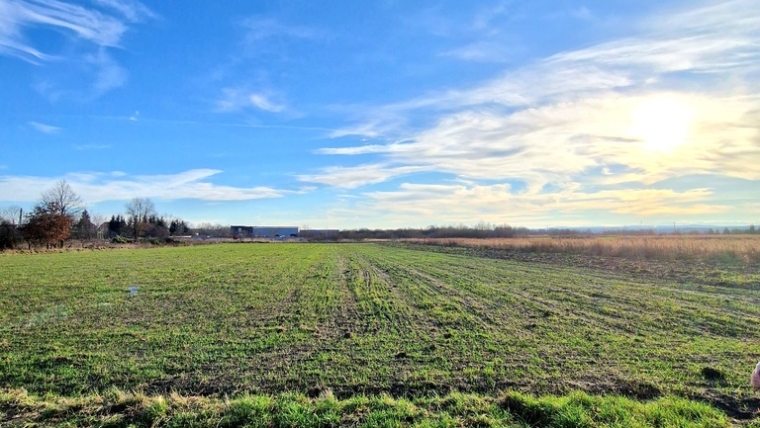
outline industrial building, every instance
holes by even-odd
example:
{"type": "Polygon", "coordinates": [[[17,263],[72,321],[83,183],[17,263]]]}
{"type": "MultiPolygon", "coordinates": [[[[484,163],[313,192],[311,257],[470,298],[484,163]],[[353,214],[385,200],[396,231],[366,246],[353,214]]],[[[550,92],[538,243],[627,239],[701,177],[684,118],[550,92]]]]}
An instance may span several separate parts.
{"type": "Polygon", "coordinates": [[[237,239],[252,238],[277,239],[285,239],[298,237],[299,229],[297,226],[231,226],[231,232],[233,237],[237,239]]]}

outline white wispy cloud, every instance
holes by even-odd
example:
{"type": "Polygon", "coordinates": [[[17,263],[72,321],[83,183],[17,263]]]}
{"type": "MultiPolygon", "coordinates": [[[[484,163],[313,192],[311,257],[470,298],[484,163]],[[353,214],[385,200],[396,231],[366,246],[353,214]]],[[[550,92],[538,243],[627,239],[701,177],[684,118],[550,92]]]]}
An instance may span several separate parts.
{"type": "Polygon", "coordinates": [[[381,112],[378,112],[375,120],[343,127],[334,130],[329,134],[330,138],[337,138],[347,136],[352,136],[357,135],[369,137],[376,137],[385,134],[387,128],[395,128],[395,124],[389,126],[389,120],[385,117],[377,117],[378,116],[387,116],[381,112]]]}
{"type": "Polygon", "coordinates": [[[106,50],[102,48],[92,54],[85,55],[84,59],[85,63],[91,65],[94,69],[95,80],[93,84],[94,91],[91,97],[97,97],[107,92],[112,89],[122,86],[128,79],[128,72],[107,54],[106,50]]]}
{"type": "Polygon", "coordinates": [[[239,33],[238,42],[232,45],[229,59],[216,65],[208,77],[213,82],[227,82],[221,90],[221,94],[215,101],[215,110],[221,112],[236,111],[251,107],[266,111],[279,113],[287,110],[289,114],[298,114],[287,106],[281,93],[271,88],[273,69],[277,64],[289,62],[293,44],[301,42],[312,43],[326,37],[327,32],[317,28],[285,22],[272,16],[255,15],[236,19],[233,24],[239,33]],[[267,56],[267,65],[262,67],[261,60],[262,56],[267,56]],[[247,76],[241,80],[240,75],[247,76]]]}
{"type": "Polygon", "coordinates": [[[55,29],[77,41],[82,42],[82,46],[90,45],[92,49],[86,49],[83,57],[67,58],[73,62],[81,62],[86,69],[92,69],[95,77],[93,96],[97,96],[111,89],[122,85],[126,80],[126,70],[115,62],[107,52],[107,48],[119,48],[124,34],[129,28],[128,24],[140,22],[157,16],[141,3],[134,0],[93,0],[91,4],[100,8],[85,7],[81,5],[55,0],[0,0],[0,55],[12,56],[36,64],[50,63],[54,61],[67,60],[61,52],[43,52],[28,34],[30,29],[40,27],[55,29]]]}
{"type": "Polygon", "coordinates": [[[251,107],[270,112],[276,113],[283,112],[286,108],[286,104],[272,100],[277,96],[264,92],[256,92],[238,88],[223,88],[222,95],[216,102],[216,109],[220,112],[232,112],[251,107]]]}
{"type": "Polygon", "coordinates": [[[266,39],[277,38],[313,39],[322,37],[323,32],[311,27],[284,23],[272,17],[254,16],[242,19],[241,24],[246,30],[245,41],[251,43],[256,43],[266,39]]]}
{"type": "Polygon", "coordinates": [[[111,145],[107,144],[83,144],[81,145],[74,145],[73,147],[77,150],[81,151],[90,150],[102,150],[107,149],[112,147],[111,145]]]}
{"type": "Polygon", "coordinates": [[[266,95],[256,93],[252,93],[248,95],[248,100],[250,104],[262,110],[273,112],[279,112],[285,109],[284,105],[276,103],[271,100],[266,95]]]}
{"type": "Polygon", "coordinates": [[[207,80],[220,89],[220,93],[213,101],[213,109],[218,112],[231,112],[251,108],[277,113],[285,111],[290,115],[297,114],[293,109],[289,109],[281,92],[277,91],[272,82],[277,82],[275,68],[288,61],[292,46],[300,42],[310,43],[323,37],[327,33],[314,27],[285,22],[267,13],[267,15],[241,16],[233,19],[232,24],[237,34],[237,42],[226,47],[227,60],[216,63],[206,76],[207,80]],[[262,63],[262,57],[267,57],[266,61],[262,63]]]}
{"type": "Polygon", "coordinates": [[[594,14],[587,6],[583,5],[572,10],[570,15],[578,19],[585,20],[590,20],[594,18],[594,14]]]}
{"type": "Polygon", "coordinates": [[[47,134],[56,134],[60,132],[62,128],[34,121],[30,121],[28,124],[38,131],[47,134]]]}
{"type": "Polygon", "coordinates": [[[452,15],[445,4],[438,4],[424,8],[415,13],[402,18],[402,22],[408,26],[426,33],[445,38],[460,38],[473,35],[488,36],[498,32],[498,26],[504,24],[504,18],[510,16],[513,12],[510,1],[501,0],[492,3],[482,2],[483,6],[477,8],[472,15],[462,15],[460,10],[456,10],[456,15],[452,15]]]}
{"type": "Polygon", "coordinates": [[[323,215],[333,224],[340,224],[346,227],[364,227],[379,223],[392,227],[401,227],[452,224],[471,224],[477,221],[483,221],[495,224],[517,224],[531,227],[588,225],[588,217],[592,214],[598,224],[605,222],[603,215],[613,213],[632,220],[644,218],[687,219],[707,215],[731,215],[738,218],[744,208],[710,202],[714,194],[708,189],[693,189],[682,191],[666,189],[607,190],[599,192],[583,192],[570,183],[553,194],[532,194],[515,192],[509,184],[478,185],[474,184],[425,184],[403,183],[395,191],[378,191],[362,193],[359,197],[344,200],[323,215]]]}
{"type": "Polygon", "coordinates": [[[316,153],[330,155],[356,155],[378,153],[389,153],[392,149],[393,146],[385,145],[366,145],[364,146],[359,146],[339,148],[323,148],[316,150],[316,153]]]}
{"type": "Polygon", "coordinates": [[[25,28],[39,25],[52,27],[68,31],[77,37],[90,41],[99,46],[118,46],[120,40],[127,27],[119,20],[112,16],[105,15],[83,7],[55,0],[32,0],[28,1],[0,0],[1,23],[0,28],[0,48],[7,54],[26,59],[31,56],[37,59],[43,59],[51,57],[40,53],[23,34],[25,28]]]}
{"type": "Polygon", "coordinates": [[[453,58],[465,61],[482,62],[507,62],[513,54],[520,50],[518,47],[506,45],[502,42],[498,41],[478,41],[442,52],[440,56],[453,58]]]}
{"type": "MultiPolygon", "coordinates": [[[[365,167],[371,183],[393,174],[377,174],[376,165],[382,164],[384,172],[403,167],[448,173],[458,177],[525,182],[528,195],[554,194],[551,189],[573,181],[578,187],[564,205],[572,204],[575,195],[590,205],[584,189],[595,186],[601,196],[608,186],[636,183],[649,185],[674,176],[711,175],[760,180],[760,164],[747,159],[760,159],[760,16],[754,0],[736,0],[728,2],[706,2],[680,10],[655,11],[656,17],[632,24],[635,35],[577,50],[561,52],[504,74],[472,88],[447,90],[368,110],[367,119],[335,132],[335,137],[359,131],[368,136],[382,136],[406,142],[322,149],[317,153],[335,155],[377,154],[377,163],[323,170],[318,183],[337,183],[346,170],[358,176],[365,167]],[[416,130],[387,118],[408,117],[432,115],[437,118],[432,126],[416,130]]],[[[707,205],[688,205],[693,211],[708,211],[707,205]]],[[[646,200],[645,193],[633,192],[636,196],[646,200]]]]}
{"type": "Polygon", "coordinates": [[[143,4],[134,0],[90,0],[94,3],[118,12],[130,22],[141,22],[147,19],[157,19],[158,15],[152,11],[143,4]]]}
{"type": "Polygon", "coordinates": [[[331,186],[349,189],[358,187],[369,184],[379,183],[387,180],[391,178],[416,172],[424,171],[425,167],[413,166],[390,166],[382,164],[368,164],[354,167],[344,167],[338,166],[326,168],[315,174],[309,174],[299,175],[298,179],[306,182],[323,184],[331,186]]]}
{"type": "MultiPolygon", "coordinates": [[[[448,16],[440,16],[441,11],[432,8],[423,12],[423,29],[427,28],[432,34],[447,38],[454,42],[457,46],[439,53],[439,56],[463,61],[500,63],[509,61],[514,54],[523,51],[524,47],[508,34],[508,30],[514,20],[520,15],[513,2],[501,1],[492,4],[487,4],[476,10],[473,16],[457,16],[456,20],[448,16]]],[[[415,22],[415,28],[419,25],[415,22]]]]}
{"type": "Polygon", "coordinates": [[[137,197],[145,197],[165,200],[194,199],[208,201],[238,201],[281,197],[289,192],[263,186],[249,187],[239,187],[213,184],[209,179],[223,171],[211,169],[194,169],[175,174],[147,175],[128,175],[122,172],[107,173],[89,172],[67,174],[61,177],[21,176],[0,176],[0,200],[23,202],[32,202],[37,200],[41,191],[51,187],[58,181],[65,178],[73,190],[89,203],[108,201],[128,200],[137,197]]]}
{"type": "Polygon", "coordinates": [[[676,215],[726,212],[730,207],[706,205],[712,192],[708,189],[696,189],[680,192],[665,189],[609,190],[591,193],[575,191],[571,185],[555,194],[514,194],[508,184],[486,185],[426,185],[405,183],[401,185],[397,191],[367,193],[372,204],[387,206],[400,206],[395,211],[405,211],[411,214],[431,218],[436,216],[436,212],[445,212],[452,221],[470,221],[474,218],[485,215],[488,222],[515,216],[521,219],[532,216],[548,214],[558,210],[568,213],[595,210],[620,214],[630,214],[641,216],[660,214],[676,215]]]}

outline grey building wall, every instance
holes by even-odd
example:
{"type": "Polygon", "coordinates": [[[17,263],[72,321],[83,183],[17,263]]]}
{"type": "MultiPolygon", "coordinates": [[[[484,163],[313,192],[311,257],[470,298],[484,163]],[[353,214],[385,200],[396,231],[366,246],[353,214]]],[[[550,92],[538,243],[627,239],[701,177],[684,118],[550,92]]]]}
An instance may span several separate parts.
{"type": "Polygon", "coordinates": [[[239,238],[261,238],[294,237],[298,236],[299,230],[298,226],[244,226],[236,225],[231,227],[231,233],[239,238]]]}

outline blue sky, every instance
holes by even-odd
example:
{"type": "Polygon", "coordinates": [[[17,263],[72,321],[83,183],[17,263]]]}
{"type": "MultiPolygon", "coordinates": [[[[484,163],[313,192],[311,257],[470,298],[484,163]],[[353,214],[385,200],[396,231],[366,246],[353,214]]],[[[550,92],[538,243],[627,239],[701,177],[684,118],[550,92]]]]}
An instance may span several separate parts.
{"type": "Polygon", "coordinates": [[[193,1],[181,2],[118,0],[0,0],[0,206],[31,207],[43,191],[63,178],[84,198],[90,211],[108,216],[123,212],[125,202],[134,197],[152,198],[158,210],[197,223],[290,224],[315,228],[404,227],[485,222],[529,227],[683,223],[760,224],[760,0],[643,2],[631,1],[331,1],[193,1]]]}

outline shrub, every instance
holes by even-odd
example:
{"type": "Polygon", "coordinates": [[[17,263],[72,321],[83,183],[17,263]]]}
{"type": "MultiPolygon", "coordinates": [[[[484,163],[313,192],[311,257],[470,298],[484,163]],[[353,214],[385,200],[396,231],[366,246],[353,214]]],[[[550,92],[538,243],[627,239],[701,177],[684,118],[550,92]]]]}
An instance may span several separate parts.
{"type": "Polygon", "coordinates": [[[128,239],[120,235],[115,236],[117,237],[112,238],[111,243],[118,244],[124,244],[132,242],[128,239]]]}
{"type": "Polygon", "coordinates": [[[0,251],[7,249],[12,249],[22,241],[21,237],[15,225],[5,221],[0,224],[0,251]]]}

